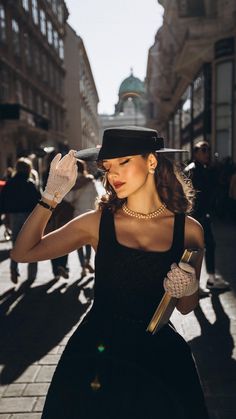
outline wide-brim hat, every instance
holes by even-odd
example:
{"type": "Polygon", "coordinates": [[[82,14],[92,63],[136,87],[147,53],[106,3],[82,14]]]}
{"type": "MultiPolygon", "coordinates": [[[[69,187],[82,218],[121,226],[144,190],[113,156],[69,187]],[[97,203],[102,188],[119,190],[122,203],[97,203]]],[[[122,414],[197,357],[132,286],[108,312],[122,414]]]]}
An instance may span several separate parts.
{"type": "Polygon", "coordinates": [[[134,155],[146,154],[151,152],[166,153],[187,152],[185,150],[169,148],[165,148],[164,143],[164,139],[160,136],[156,130],[134,126],[128,126],[124,127],[116,127],[108,128],[104,130],[102,145],[99,146],[78,151],[75,156],[77,158],[83,160],[97,161],[134,155]]]}

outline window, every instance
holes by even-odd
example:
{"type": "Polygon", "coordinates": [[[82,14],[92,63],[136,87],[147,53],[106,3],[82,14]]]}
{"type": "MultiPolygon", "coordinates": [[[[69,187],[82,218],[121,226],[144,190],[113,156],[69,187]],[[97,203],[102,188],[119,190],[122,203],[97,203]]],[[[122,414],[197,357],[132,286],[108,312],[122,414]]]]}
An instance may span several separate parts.
{"type": "Polygon", "coordinates": [[[58,51],[59,47],[59,36],[57,31],[55,30],[54,29],[53,36],[53,43],[56,50],[58,51]]]}
{"type": "Polygon", "coordinates": [[[40,10],[40,28],[43,35],[46,35],[46,16],[44,11],[42,10],[40,10]]]}
{"type": "Polygon", "coordinates": [[[20,80],[16,80],[16,86],[15,84],[16,90],[16,99],[17,103],[22,104],[23,104],[23,93],[22,84],[20,80]]]}
{"type": "Polygon", "coordinates": [[[19,26],[16,20],[13,19],[12,22],[12,37],[13,51],[15,55],[20,55],[20,37],[19,26]]]}
{"type": "Polygon", "coordinates": [[[232,102],[233,80],[233,65],[232,61],[228,61],[217,64],[216,69],[216,150],[219,154],[220,159],[231,155],[232,141],[232,102]]]}
{"type": "Polygon", "coordinates": [[[9,95],[9,82],[8,73],[4,67],[0,67],[0,103],[3,103],[8,101],[9,95]]]}
{"type": "Polygon", "coordinates": [[[37,24],[39,23],[38,12],[38,5],[37,0],[32,0],[32,14],[34,23],[37,24]]]}
{"type": "Polygon", "coordinates": [[[25,53],[26,63],[28,67],[31,67],[32,65],[32,52],[31,43],[29,37],[29,36],[26,32],[24,35],[24,45],[25,53]]]}
{"type": "Polygon", "coordinates": [[[53,43],[53,31],[52,24],[49,20],[47,23],[47,34],[48,42],[51,46],[53,43]]]}
{"type": "Polygon", "coordinates": [[[182,97],[183,102],[182,109],[182,128],[185,128],[191,121],[191,103],[192,105],[191,98],[191,87],[189,86],[182,97]]]}
{"type": "Polygon", "coordinates": [[[30,110],[33,110],[33,93],[31,87],[28,87],[28,106],[30,110]]]}
{"type": "Polygon", "coordinates": [[[201,114],[204,110],[204,77],[203,72],[201,72],[198,77],[194,80],[193,85],[193,117],[195,118],[201,114]]]}
{"type": "Polygon", "coordinates": [[[40,76],[41,74],[41,66],[40,53],[39,49],[37,45],[35,45],[34,48],[34,63],[36,74],[40,76]]]}
{"type": "Polygon", "coordinates": [[[49,84],[52,88],[53,86],[53,65],[49,60],[48,63],[48,78],[49,84]]]}
{"type": "Polygon", "coordinates": [[[42,112],[42,104],[40,95],[36,95],[36,112],[39,114],[43,113],[42,112]]]}
{"type": "Polygon", "coordinates": [[[62,59],[60,60],[64,60],[64,44],[62,39],[60,39],[59,42],[59,57],[62,59]]]}
{"type": "Polygon", "coordinates": [[[44,82],[47,82],[48,80],[48,73],[47,58],[45,54],[43,53],[41,57],[42,63],[42,77],[44,82]]]}
{"type": "Polygon", "coordinates": [[[63,9],[63,5],[60,1],[60,4],[58,4],[58,19],[60,23],[63,23],[64,19],[63,9]]]}
{"type": "Polygon", "coordinates": [[[52,0],[52,8],[54,13],[57,14],[57,0],[52,0]]]}
{"type": "Polygon", "coordinates": [[[0,4],[0,42],[5,42],[6,40],[6,22],[5,11],[3,5],[0,4]]]}
{"type": "Polygon", "coordinates": [[[27,11],[29,11],[29,0],[22,0],[22,4],[23,8],[27,11]]]}
{"type": "Polygon", "coordinates": [[[49,108],[48,103],[45,99],[43,102],[43,116],[44,116],[48,117],[49,113],[49,108]]]}

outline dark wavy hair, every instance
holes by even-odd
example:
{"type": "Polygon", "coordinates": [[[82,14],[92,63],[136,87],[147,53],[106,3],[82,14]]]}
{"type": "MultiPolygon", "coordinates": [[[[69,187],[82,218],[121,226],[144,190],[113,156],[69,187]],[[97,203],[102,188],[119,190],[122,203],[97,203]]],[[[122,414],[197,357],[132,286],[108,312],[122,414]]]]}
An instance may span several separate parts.
{"type": "MultiPolygon", "coordinates": [[[[158,164],[154,174],[155,178],[157,191],[162,202],[166,204],[167,208],[174,213],[190,213],[192,209],[195,193],[190,179],[187,178],[178,166],[162,154],[153,153],[156,157],[158,164]]],[[[109,208],[114,212],[118,209],[126,202],[126,198],[122,199],[118,198],[114,190],[109,183],[107,177],[106,173],[104,173],[103,183],[106,193],[98,200],[97,205],[99,209],[109,208]]],[[[142,155],[143,158],[147,158],[149,154],[142,155]]],[[[102,168],[102,162],[98,165],[102,168]]]]}

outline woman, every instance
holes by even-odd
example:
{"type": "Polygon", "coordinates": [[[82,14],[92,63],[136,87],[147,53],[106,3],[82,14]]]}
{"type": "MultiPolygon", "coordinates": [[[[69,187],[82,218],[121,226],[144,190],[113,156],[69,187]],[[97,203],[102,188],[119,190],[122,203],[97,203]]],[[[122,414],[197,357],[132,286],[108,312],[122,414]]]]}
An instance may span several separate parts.
{"type": "Polygon", "coordinates": [[[198,283],[202,258],[202,251],[192,275],[177,266],[185,247],[204,249],[202,227],[193,219],[185,215],[191,206],[189,191],[169,161],[163,155],[171,150],[164,148],[163,139],[158,136],[156,131],[143,128],[128,127],[105,129],[102,148],[78,153],[80,158],[86,158],[98,152],[97,159],[105,170],[107,196],[102,199],[98,209],[77,217],[65,226],[43,237],[43,232],[52,210],[74,184],[76,177],[76,160],[72,150],[62,160],[58,154],[52,162],[48,181],[41,203],[37,205],[21,232],[12,254],[15,259],[24,262],[48,259],[70,252],[86,244],[90,244],[96,252],[94,302],[92,309],[69,341],[56,370],[44,408],[42,419],[91,419],[95,417],[109,419],[207,419],[208,417],[199,380],[188,345],[169,322],[155,336],[145,331],[165,289],[171,296],[178,297],[177,308],[181,313],[186,314],[193,310],[198,302],[198,283]]]}
{"type": "MultiPolygon", "coordinates": [[[[72,204],[74,209],[74,217],[75,217],[89,211],[89,210],[94,209],[98,193],[97,192],[96,187],[93,175],[89,174],[86,167],[86,163],[81,160],[77,160],[78,177],[74,186],[70,192],[66,196],[66,200],[72,204]]],[[[90,273],[94,273],[94,270],[90,263],[91,255],[91,247],[88,243],[87,245],[78,249],[78,256],[80,261],[81,269],[82,267],[81,274],[82,278],[87,275],[87,271],[90,273]]]]}

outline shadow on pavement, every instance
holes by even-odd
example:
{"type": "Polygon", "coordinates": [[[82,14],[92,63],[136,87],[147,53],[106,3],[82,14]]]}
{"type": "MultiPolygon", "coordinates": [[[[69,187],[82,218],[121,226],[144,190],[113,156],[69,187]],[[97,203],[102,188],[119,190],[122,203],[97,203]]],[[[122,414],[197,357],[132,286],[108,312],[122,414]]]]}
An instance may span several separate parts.
{"type": "Polygon", "coordinates": [[[193,311],[201,328],[201,335],[189,341],[191,347],[194,354],[203,386],[209,410],[216,411],[220,418],[236,418],[235,390],[236,384],[236,362],[232,357],[234,346],[234,341],[231,335],[230,328],[230,320],[223,308],[219,297],[221,292],[213,291],[211,299],[213,309],[215,313],[216,319],[213,324],[208,321],[200,305],[193,311]],[[229,416],[222,409],[227,406],[229,416]],[[227,402],[225,399],[227,396],[227,402]]]}
{"type": "Polygon", "coordinates": [[[0,362],[3,366],[0,378],[1,384],[9,384],[16,380],[30,365],[39,360],[50,352],[71,330],[79,321],[90,305],[92,300],[93,294],[91,286],[93,279],[92,277],[83,282],[82,286],[79,285],[80,279],[70,284],[65,283],[60,285],[55,289],[49,290],[58,282],[54,279],[42,285],[36,286],[31,288],[30,283],[26,281],[16,290],[12,289],[7,291],[1,300],[0,309],[0,362]]]}
{"type": "Polygon", "coordinates": [[[236,294],[236,286],[235,263],[235,255],[236,245],[235,241],[236,233],[236,225],[225,221],[215,220],[213,227],[216,244],[216,270],[224,279],[230,283],[231,287],[236,294]]]}
{"type": "Polygon", "coordinates": [[[1,249],[0,252],[0,262],[1,262],[9,258],[10,256],[10,249],[1,249]]]}

